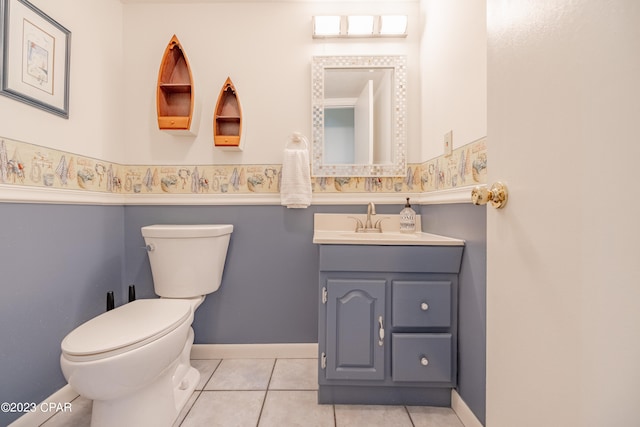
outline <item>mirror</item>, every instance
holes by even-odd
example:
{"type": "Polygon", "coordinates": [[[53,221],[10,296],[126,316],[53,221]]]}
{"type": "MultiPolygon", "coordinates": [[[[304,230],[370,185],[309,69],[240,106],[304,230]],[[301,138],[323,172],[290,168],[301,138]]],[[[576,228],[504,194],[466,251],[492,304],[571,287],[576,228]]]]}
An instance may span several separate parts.
{"type": "Polygon", "coordinates": [[[314,56],[312,63],[312,176],[404,176],[406,166],[406,58],[402,56],[314,56]]]}

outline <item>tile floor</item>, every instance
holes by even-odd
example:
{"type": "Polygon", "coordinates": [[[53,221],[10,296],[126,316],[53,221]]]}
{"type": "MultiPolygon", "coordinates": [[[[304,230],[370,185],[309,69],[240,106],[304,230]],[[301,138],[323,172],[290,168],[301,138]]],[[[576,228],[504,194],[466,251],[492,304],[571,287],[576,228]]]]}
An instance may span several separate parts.
{"type": "MultiPolygon", "coordinates": [[[[388,427],[465,427],[450,408],[402,406],[317,405],[317,359],[226,359],[221,360],[193,360],[192,364],[202,373],[200,383],[176,421],[173,427],[233,427],[237,426],[270,427],[316,426],[347,427],[381,426],[388,427]]],[[[80,397],[73,401],[72,413],[57,413],[40,427],[89,427],[92,402],[80,397]]]]}

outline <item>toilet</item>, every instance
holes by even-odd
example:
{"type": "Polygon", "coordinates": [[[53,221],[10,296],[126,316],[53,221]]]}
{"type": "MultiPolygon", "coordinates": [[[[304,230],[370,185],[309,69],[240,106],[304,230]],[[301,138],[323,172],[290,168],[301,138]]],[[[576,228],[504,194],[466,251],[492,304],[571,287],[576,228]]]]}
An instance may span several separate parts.
{"type": "Polygon", "coordinates": [[[233,224],[207,224],[203,225],[150,225],[141,228],[149,256],[155,292],[161,298],[136,300],[106,312],[88,321],[69,333],[61,343],[61,369],[68,383],[77,393],[93,401],[91,427],[136,426],[170,427],[199,382],[200,374],[190,363],[190,353],[194,338],[192,323],[195,311],[207,294],[217,291],[220,286],[228,247],[233,224]]]}

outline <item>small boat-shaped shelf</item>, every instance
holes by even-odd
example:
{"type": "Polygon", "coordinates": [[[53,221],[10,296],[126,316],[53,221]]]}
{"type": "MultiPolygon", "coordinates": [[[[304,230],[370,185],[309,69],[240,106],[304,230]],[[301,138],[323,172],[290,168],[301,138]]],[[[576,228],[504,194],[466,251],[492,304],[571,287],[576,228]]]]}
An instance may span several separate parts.
{"type": "Polygon", "coordinates": [[[179,41],[174,34],[165,50],[159,70],[157,89],[157,113],[159,130],[190,131],[192,122],[194,107],[194,99],[193,80],[190,67],[187,58],[179,41]]]}
{"type": "Polygon", "coordinates": [[[220,92],[215,109],[213,126],[214,138],[214,143],[215,147],[240,149],[241,145],[242,129],[242,111],[237,92],[230,78],[227,78],[220,92]]]}

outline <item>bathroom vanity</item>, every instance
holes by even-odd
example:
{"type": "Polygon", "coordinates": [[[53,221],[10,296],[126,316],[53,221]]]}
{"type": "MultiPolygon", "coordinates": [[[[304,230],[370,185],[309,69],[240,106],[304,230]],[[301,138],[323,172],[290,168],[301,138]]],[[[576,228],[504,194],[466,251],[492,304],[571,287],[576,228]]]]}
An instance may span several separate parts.
{"type": "MultiPolygon", "coordinates": [[[[465,241],[422,233],[404,236],[394,231],[395,215],[385,216],[389,223],[386,231],[352,236],[349,230],[331,230],[315,228],[314,242],[319,244],[319,382],[318,403],[353,404],[399,404],[449,406],[451,390],[456,384],[458,275],[465,241]]],[[[316,225],[324,220],[318,219],[316,214],[316,225]]]]}

